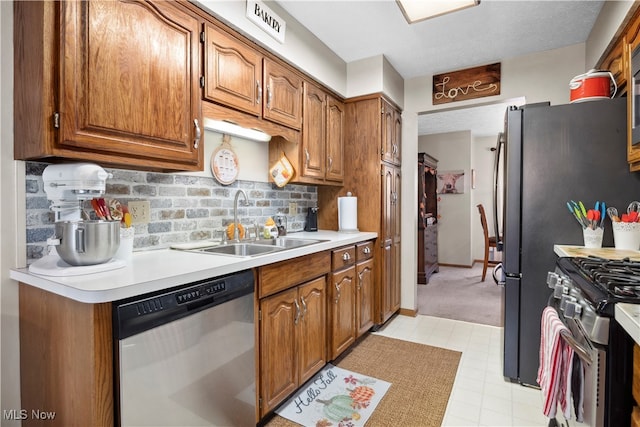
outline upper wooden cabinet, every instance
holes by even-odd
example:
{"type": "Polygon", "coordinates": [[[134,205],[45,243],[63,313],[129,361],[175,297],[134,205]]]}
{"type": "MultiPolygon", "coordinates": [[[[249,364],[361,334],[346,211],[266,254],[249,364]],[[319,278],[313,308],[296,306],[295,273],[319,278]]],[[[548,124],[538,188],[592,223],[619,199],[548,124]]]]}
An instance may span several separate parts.
{"type": "Polygon", "coordinates": [[[205,26],[206,60],[205,65],[204,94],[205,99],[220,103],[257,116],[262,114],[262,55],[227,33],[206,21],[205,26]]]}
{"type": "Polygon", "coordinates": [[[401,113],[387,101],[383,99],[382,102],[382,128],[383,130],[381,142],[381,160],[395,164],[401,164],[401,113]]]}
{"type": "Polygon", "coordinates": [[[345,109],[343,103],[316,85],[304,80],[303,103],[303,122],[301,140],[299,144],[285,139],[275,138],[270,143],[270,165],[278,160],[284,152],[295,170],[295,175],[292,182],[313,184],[336,185],[341,185],[344,178],[344,131],[345,109]]]}
{"type": "Polygon", "coordinates": [[[298,74],[268,58],[224,30],[209,22],[205,22],[205,62],[204,99],[212,101],[297,130],[302,128],[302,79],[298,74]]]}
{"type": "Polygon", "coordinates": [[[14,2],[15,72],[14,90],[15,158],[24,160],[58,158],[94,161],[109,165],[161,170],[202,170],[203,152],[200,139],[202,122],[199,80],[200,72],[200,20],[175,2],[113,1],[83,2],[14,2]]]}
{"type": "Polygon", "coordinates": [[[596,69],[609,70],[615,78],[618,87],[617,96],[627,95],[627,158],[629,165],[630,171],[640,171],[640,149],[632,143],[632,115],[633,107],[632,103],[633,99],[631,95],[633,82],[631,58],[632,53],[640,44],[640,3],[635,2],[629,11],[629,19],[625,20],[626,24],[617,39],[613,40],[610,48],[602,58],[596,65],[596,69]]]}

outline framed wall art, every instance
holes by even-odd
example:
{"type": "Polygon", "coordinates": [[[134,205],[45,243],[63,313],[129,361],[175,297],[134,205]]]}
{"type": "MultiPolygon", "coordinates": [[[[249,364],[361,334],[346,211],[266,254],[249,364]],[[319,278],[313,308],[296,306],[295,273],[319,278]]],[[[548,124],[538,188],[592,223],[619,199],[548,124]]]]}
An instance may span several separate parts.
{"type": "Polygon", "coordinates": [[[463,194],[465,189],[464,182],[465,174],[464,170],[453,170],[449,171],[438,171],[437,176],[437,194],[463,194]]]}

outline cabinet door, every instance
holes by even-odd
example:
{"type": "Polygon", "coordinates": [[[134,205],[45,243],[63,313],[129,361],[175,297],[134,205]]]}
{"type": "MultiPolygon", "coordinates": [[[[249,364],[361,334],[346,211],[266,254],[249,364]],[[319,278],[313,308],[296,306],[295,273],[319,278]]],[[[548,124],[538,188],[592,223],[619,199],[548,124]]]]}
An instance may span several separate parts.
{"type": "Polygon", "coordinates": [[[344,181],[344,129],[345,109],[344,104],[331,96],[327,96],[327,116],[326,143],[327,167],[325,175],[326,179],[331,181],[340,182],[344,181]]]}
{"type": "Polygon", "coordinates": [[[381,160],[388,162],[394,162],[394,149],[395,127],[394,114],[395,110],[392,105],[383,99],[381,99],[381,129],[382,133],[381,138],[381,160]]]}
{"type": "Polygon", "coordinates": [[[393,139],[392,143],[393,163],[400,165],[401,163],[401,151],[402,129],[402,123],[401,114],[398,110],[394,110],[393,139]]]}
{"type": "Polygon", "coordinates": [[[172,160],[180,163],[195,164],[201,161],[202,155],[198,150],[201,125],[199,76],[200,72],[200,21],[168,2],[116,1],[101,1],[79,2],[61,2],[63,20],[60,59],[60,145],[75,150],[172,160]]]}
{"type": "Polygon", "coordinates": [[[261,318],[260,325],[260,393],[262,405],[260,412],[261,416],[266,414],[291,393],[296,390],[299,384],[298,369],[298,361],[299,355],[297,350],[298,324],[300,322],[301,310],[298,300],[298,288],[293,288],[261,300],[260,305],[261,318]]]}
{"type": "Polygon", "coordinates": [[[383,247],[391,244],[394,236],[394,223],[395,217],[394,190],[395,172],[394,168],[386,164],[382,164],[382,179],[381,183],[382,207],[382,215],[381,234],[383,247]]]}
{"type": "Polygon", "coordinates": [[[392,313],[392,307],[391,296],[393,284],[394,271],[393,267],[394,259],[393,244],[383,246],[382,251],[381,268],[381,282],[378,290],[378,294],[377,298],[378,302],[378,311],[377,315],[379,324],[387,321],[392,313]]]}
{"type": "Polygon", "coordinates": [[[356,295],[355,288],[357,284],[355,265],[346,269],[332,274],[330,298],[329,301],[331,314],[330,359],[336,358],[355,341],[356,326],[355,325],[355,301],[356,295]]]}
{"type": "Polygon", "coordinates": [[[205,40],[206,46],[205,77],[204,98],[258,116],[262,114],[262,56],[257,52],[224,31],[207,22],[205,22],[205,40]]]}
{"type": "Polygon", "coordinates": [[[358,263],[356,267],[357,280],[356,295],[356,323],[357,337],[361,336],[373,326],[373,320],[374,307],[373,303],[374,293],[373,258],[358,263]]]}
{"type": "Polygon", "coordinates": [[[401,272],[401,202],[400,198],[401,190],[401,170],[399,166],[392,168],[393,178],[392,208],[391,212],[393,232],[392,257],[392,277],[390,301],[390,306],[392,314],[400,308],[401,272]]]}
{"type": "Polygon", "coordinates": [[[325,365],[327,360],[326,353],[326,340],[327,336],[326,331],[326,275],[300,286],[298,296],[301,312],[301,318],[298,325],[299,330],[298,334],[300,338],[298,350],[299,360],[299,385],[301,385],[315,374],[325,365]]]}
{"type": "Polygon", "coordinates": [[[326,93],[314,85],[304,81],[304,89],[303,120],[301,160],[302,170],[301,172],[302,176],[324,179],[325,173],[326,113],[327,109],[326,97],[326,93]]]}
{"type": "Polygon", "coordinates": [[[265,58],[263,62],[263,81],[266,86],[264,89],[266,98],[263,102],[263,110],[262,114],[265,119],[290,127],[297,130],[301,130],[302,121],[303,80],[296,74],[283,66],[276,63],[265,58]]]}

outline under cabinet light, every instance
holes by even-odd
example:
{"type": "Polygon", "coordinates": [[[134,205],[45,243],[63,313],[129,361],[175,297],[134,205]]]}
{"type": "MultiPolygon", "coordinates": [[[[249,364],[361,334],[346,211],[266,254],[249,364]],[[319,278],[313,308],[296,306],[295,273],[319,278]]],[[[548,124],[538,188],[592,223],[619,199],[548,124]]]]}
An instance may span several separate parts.
{"type": "Polygon", "coordinates": [[[481,0],[396,0],[402,12],[406,19],[410,24],[466,8],[478,5],[481,0]]]}
{"type": "Polygon", "coordinates": [[[235,136],[250,140],[262,142],[267,142],[271,140],[271,136],[262,131],[254,129],[245,128],[233,123],[226,121],[204,118],[204,128],[213,131],[232,136],[235,136]]]}

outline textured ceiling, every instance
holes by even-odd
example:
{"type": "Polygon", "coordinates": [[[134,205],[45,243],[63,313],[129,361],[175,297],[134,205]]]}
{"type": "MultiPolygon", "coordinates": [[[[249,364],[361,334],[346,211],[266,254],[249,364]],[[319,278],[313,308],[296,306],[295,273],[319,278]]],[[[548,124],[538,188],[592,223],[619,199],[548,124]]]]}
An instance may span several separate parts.
{"type": "MultiPolygon", "coordinates": [[[[604,2],[593,0],[554,1],[550,0],[482,0],[478,6],[409,25],[394,0],[278,0],[278,4],[315,35],[347,63],[383,54],[395,69],[406,79],[487,64],[510,58],[585,42],[604,2]]],[[[429,118],[433,123],[426,127],[427,116],[419,116],[419,134],[448,132],[451,123],[463,114],[457,111],[443,112],[439,119],[434,113],[429,118]]],[[[472,133],[481,135],[491,131],[479,125],[494,121],[481,117],[475,120],[468,111],[463,123],[477,122],[480,127],[471,129],[472,133]]],[[[473,114],[482,114],[483,108],[475,108],[473,114]]],[[[500,118],[504,115],[503,106],[498,106],[501,111],[500,118]]]]}

